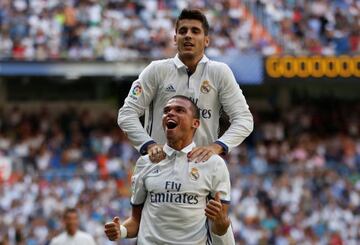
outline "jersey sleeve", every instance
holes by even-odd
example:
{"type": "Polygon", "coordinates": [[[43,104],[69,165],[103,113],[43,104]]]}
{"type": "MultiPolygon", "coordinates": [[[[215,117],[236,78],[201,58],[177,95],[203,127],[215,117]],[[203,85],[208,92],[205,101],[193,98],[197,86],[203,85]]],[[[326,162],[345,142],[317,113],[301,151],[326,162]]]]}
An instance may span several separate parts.
{"type": "Polygon", "coordinates": [[[139,76],[139,78],[135,81],[134,81],[122,107],[119,111],[118,116],[118,124],[127,136],[134,147],[139,151],[140,151],[143,145],[150,142],[154,142],[141,124],[139,117],[142,116],[151,103],[156,93],[157,89],[156,69],[155,68],[154,62],[153,62],[145,68],[139,76]]]}
{"type": "Polygon", "coordinates": [[[147,162],[148,157],[147,156],[143,156],[138,159],[134,172],[131,179],[132,194],[131,199],[131,204],[134,205],[141,205],[145,202],[147,194],[147,192],[144,183],[144,176],[148,165],[147,162]]]}
{"type": "Polygon", "coordinates": [[[229,117],[231,125],[225,132],[216,142],[224,147],[226,151],[230,150],[237,146],[251,133],[253,129],[253,118],[241,89],[236,81],[234,76],[230,68],[224,63],[221,67],[221,72],[217,73],[222,76],[218,78],[219,84],[219,99],[222,106],[224,110],[229,117]]]}
{"type": "Polygon", "coordinates": [[[216,155],[214,155],[211,160],[215,162],[211,164],[215,168],[213,172],[211,193],[210,193],[212,198],[214,198],[216,192],[220,192],[220,198],[222,203],[230,204],[230,198],[231,192],[230,194],[231,189],[230,178],[227,166],[226,166],[225,162],[220,156],[216,155]]]}

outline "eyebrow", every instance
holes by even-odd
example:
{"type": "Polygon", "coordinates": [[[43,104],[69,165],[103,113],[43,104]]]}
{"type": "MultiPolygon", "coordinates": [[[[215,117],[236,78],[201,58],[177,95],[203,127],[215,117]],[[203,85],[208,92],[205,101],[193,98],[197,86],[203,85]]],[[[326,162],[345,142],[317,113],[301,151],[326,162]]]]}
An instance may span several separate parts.
{"type": "Polygon", "coordinates": [[[179,108],[187,110],[186,109],[186,107],[179,105],[176,105],[172,106],[165,106],[163,110],[165,111],[167,109],[172,108],[179,109],[179,108]]]}
{"type": "Polygon", "coordinates": [[[178,30],[187,29],[192,29],[201,30],[203,29],[197,26],[192,26],[190,27],[186,26],[182,26],[178,28],[178,30]]]}

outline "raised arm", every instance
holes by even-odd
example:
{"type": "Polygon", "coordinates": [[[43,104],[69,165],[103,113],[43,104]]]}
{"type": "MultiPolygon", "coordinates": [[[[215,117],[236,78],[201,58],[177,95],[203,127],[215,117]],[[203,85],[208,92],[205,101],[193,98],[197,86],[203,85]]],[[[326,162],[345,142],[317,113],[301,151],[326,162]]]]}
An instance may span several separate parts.
{"type": "Polygon", "coordinates": [[[224,63],[219,70],[215,71],[217,77],[216,81],[218,81],[219,95],[220,104],[229,117],[230,122],[230,126],[220,138],[211,144],[206,146],[199,146],[194,148],[189,155],[189,159],[196,162],[207,161],[212,155],[226,153],[233,148],[239,145],[253,130],[253,118],[241,89],[237,83],[233,74],[229,67],[224,63]]]}
{"type": "Polygon", "coordinates": [[[252,132],[253,128],[253,118],[245,98],[230,68],[225,64],[224,64],[221,71],[221,77],[219,77],[220,84],[219,85],[219,99],[222,106],[224,110],[229,117],[231,125],[225,132],[217,141],[217,143],[222,144],[225,152],[226,152],[237,146],[252,132]]]}
{"type": "Polygon", "coordinates": [[[147,153],[147,148],[150,144],[155,143],[153,139],[148,134],[141,124],[139,117],[143,115],[145,111],[150,105],[152,102],[157,90],[156,73],[156,68],[152,62],[151,64],[147,66],[139,76],[137,80],[133,82],[132,86],[122,108],[120,108],[118,115],[118,123],[120,127],[124,132],[127,136],[134,147],[142,154],[147,153]]]}

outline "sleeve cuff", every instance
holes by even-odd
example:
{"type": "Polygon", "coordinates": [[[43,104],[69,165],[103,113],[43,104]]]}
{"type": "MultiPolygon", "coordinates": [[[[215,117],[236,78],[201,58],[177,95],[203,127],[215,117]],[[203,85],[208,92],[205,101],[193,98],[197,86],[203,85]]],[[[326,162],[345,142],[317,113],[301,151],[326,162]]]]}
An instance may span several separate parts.
{"type": "Polygon", "coordinates": [[[220,145],[223,149],[223,153],[221,153],[225,155],[228,154],[228,150],[229,150],[228,146],[222,142],[218,140],[213,143],[220,145]]]}
{"type": "Polygon", "coordinates": [[[140,207],[144,205],[144,203],[136,204],[135,204],[130,201],[131,206],[136,207],[140,207]]]}
{"type": "MultiPolygon", "coordinates": [[[[231,200],[226,200],[220,199],[220,201],[222,204],[226,204],[230,205],[231,204],[231,200]]],[[[214,196],[213,198],[209,193],[208,198],[210,200],[214,200],[214,196]]]]}
{"type": "Polygon", "coordinates": [[[142,145],[139,152],[140,152],[141,155],[146,155],[147,153],[147,147],[151,144],[157,143],[153,140],[151,140],[147,142],[142,145]]]}

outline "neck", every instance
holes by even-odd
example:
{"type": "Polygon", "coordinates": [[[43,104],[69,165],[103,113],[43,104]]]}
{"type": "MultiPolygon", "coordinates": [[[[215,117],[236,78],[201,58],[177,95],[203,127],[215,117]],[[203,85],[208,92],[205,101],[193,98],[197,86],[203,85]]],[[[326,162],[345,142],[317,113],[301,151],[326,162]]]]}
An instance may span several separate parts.
{"type": "Polygon", "coordinates": [[[181,140],[169,139],[167,140],[167,144],[172,148],[175,150],[179,151],[186,147],[187,146],[192,143],[192,137],[189,139],[181,140]]]}
{"type": "Polygon", "coordinates": [[[70,230],[67,231],[68,235],[73,236],[76,234],[76,231],[68,231],[70,230]]]}
{"type": "Polygon", "coordinates": [[[183,56],[179,55],[179,59],[187,66],[189,71],[192,73],[194,73],[196,69],[197,65],[202,58],[204,54],[200,54],[202,55],[195,57],[191,56],[183,56]]]}

